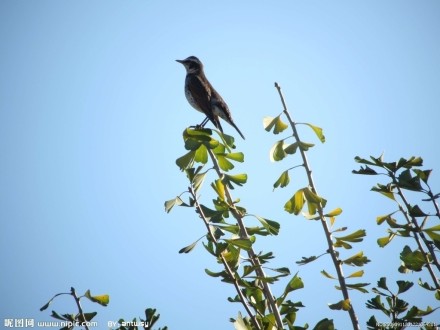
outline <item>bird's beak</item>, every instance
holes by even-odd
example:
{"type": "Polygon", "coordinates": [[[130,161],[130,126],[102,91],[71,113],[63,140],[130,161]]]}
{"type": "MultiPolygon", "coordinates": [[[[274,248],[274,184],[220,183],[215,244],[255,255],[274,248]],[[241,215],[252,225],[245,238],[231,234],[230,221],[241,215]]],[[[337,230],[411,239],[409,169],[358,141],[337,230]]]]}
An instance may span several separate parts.
{"type": "Polygon", "coordinates": [[[182,64],[183,64],[183,60],[176,60],[176,62],[178,62],[182,64]]]}

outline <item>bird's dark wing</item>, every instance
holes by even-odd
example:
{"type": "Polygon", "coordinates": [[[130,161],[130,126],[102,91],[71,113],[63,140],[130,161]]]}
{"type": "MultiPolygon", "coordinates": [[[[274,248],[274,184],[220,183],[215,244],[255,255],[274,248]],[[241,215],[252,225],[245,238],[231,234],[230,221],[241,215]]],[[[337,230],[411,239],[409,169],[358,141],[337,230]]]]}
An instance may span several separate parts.
{"type": "Polygon", "coordinates": [[[243,139],[245,139],[244,135],[242,133],[238,127],[237,127],[232,118],[232,116],[227,105],[218,93],[212,88],[211,106],[215,115],[217,115],[228,123],[236,129],[243,139]]]}
{"type": "Polygon", "coordinates": [[[197,75],[187,75],[187,85],[190,92],[194,100],[203,112],[216,127],[221,130],[221,128],[218,117],[213,113],[211,103],[211,91],[208,84],[204,81],[197,75]]]}

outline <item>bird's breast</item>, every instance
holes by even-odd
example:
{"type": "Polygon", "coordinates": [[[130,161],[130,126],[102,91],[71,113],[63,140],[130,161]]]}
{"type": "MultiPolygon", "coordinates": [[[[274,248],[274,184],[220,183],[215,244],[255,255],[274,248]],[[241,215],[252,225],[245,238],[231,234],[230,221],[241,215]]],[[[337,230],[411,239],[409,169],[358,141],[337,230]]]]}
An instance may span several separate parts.
{"type": "Polygon", "coordinates": [[[187,100],[192,107],[198,111],[203,112],[202,110],[197,103],[194,98],[191,92],[188,88],[185,88],[185,95],[187,100]]]}

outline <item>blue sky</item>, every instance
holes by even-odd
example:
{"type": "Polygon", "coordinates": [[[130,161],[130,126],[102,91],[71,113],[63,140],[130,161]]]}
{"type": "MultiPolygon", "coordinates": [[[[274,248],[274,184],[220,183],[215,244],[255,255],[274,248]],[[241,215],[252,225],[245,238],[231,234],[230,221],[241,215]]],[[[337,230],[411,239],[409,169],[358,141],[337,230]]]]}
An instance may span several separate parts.
{"type": "MultiPolygon", "coordinates": [[[[248,172],[248,184],[233,193],[250,212],[281,222],[280,237],[259,239],[255,249],[272,250],[277,257],[273,267],[288,266],[293,274],[298,270],[306,285],[292,300],[302,300],[306,308],[298,313],[298,325],[314,324],[323,317],[333,318],[339,329],[350,327],[347,314],[332,312],[325,306],[340,299],[331,282],[318,273],[323,269],[333,272],[328,259],[298,268],[294,262],[304,256],[320,254],[325,248],[320,226],[283,212],[284,202],[304,183],[304,174],[297,170],[288,189],[272,192],[272,184],[283,170],[300,162],[293,158],[281,164],[269,162],[268,151],[278,138],[262,130],[263,117],[278,115],[282,108],[273,82],[281,84],[293,117],[299,122],[309,122],[324,128],[327,142],[312,149],[309,155],[319,193],[329,199],[329,208],[342,207],[340,224],[354,230],[365,227],[368,237],[357,249],[363,249],[371,260],[363,280],[375,284],[380,275],[395,276],[403,241],[396,241],[386,249],[379,249],[375,242],[386,230],[375,225],[375,216],[395,210],[392,204],[369,191],[376,178],[353,176],[354,157],[384,154],[387,160],[416,155],[424,158],[426,168],[434,168],[431,186],[440,191],[438,141],[440,78],[440,3],[436,1],[332,1],[223,2],[181,1],[0,1],[0,35],[3,47],[0,56],[0,148],[2,155],[0,183],[0,259],[3,276],[0,286],[2,301],[0,318],[31,318],[48,321],[50,313],[37,310],[55,293],[68,291],[72,285],[80,292],[110,293],[111,303],[105,308],[85,303],[85,309],[98,312],[97,320],[104,326],[108,320],[141,316],[146,306],[159,309],[162,323],[173,329],[232,329],[228,319],[237,315],[238,306],[227,303],[226,298],[234,294],[231,287],[205,275],[204,268],[219,269],[201,247],[186,256],[176,252],[204,234],[203,225],[189,209],[176,209],[170,214],[164,213],[163,202],[185,191],[188,182],[174,163],[184,152],[181,135],[185,127],[202,122],[203,117],[189,106],[183,94],[184,68],[173,60],[196,54],[205,64],[206,74],[228,104],[246,140],[237,139],[237,149],[245,153],[245,163],[236,167],[236,172],[248,172]]],[[[372,313],[363,304],[373,295],[352,294],[362,325],[372,313]]],[[[50,307],[62,313],[73,312],[76,306],[67,298],[60,298],[50,307]]],[[[437,304],[416,288],[411,300],[422,307],[437,304]]],[[[207,183],[202,197],[207,204],[213,195],[207,183]]],[[[305,140],[314,139],[309,131],[301,129],[305,140]]],[[[224,124],[225,132],[235,134],[233,128],[224,124]]],[[[418,279],[418,275],[396,279],[418,279]]],[[[430,320],[439,319],[438,311],[430,320]]],[[[285,283],[274,288],[281,291],[285,283]]]]}

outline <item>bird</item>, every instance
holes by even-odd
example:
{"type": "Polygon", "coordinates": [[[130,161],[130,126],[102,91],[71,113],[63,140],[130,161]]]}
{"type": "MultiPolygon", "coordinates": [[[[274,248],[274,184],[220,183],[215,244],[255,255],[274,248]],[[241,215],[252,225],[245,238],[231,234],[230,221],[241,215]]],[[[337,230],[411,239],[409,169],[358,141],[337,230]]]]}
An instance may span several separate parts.
{"type": "Polygon", "coordinates": [[[187,100],[192,107],[198,111],[203,113],[207,116],[199,126],[200,127],[204,127],[209,120],[213,123],[215,127],[223,133],[223,129],[220,122],[219,117],[221,118],[234,127],[243,139],[246,139],[240,130],[233,121],[231,114],[227,105],[218,92],[213,87],[206,77],[204,71],[204,67],[201,61],[196,56],[190,56],[183,60],[175,60],[184,66],[186,70],[185,87],[185,95],[187,100]]]}

